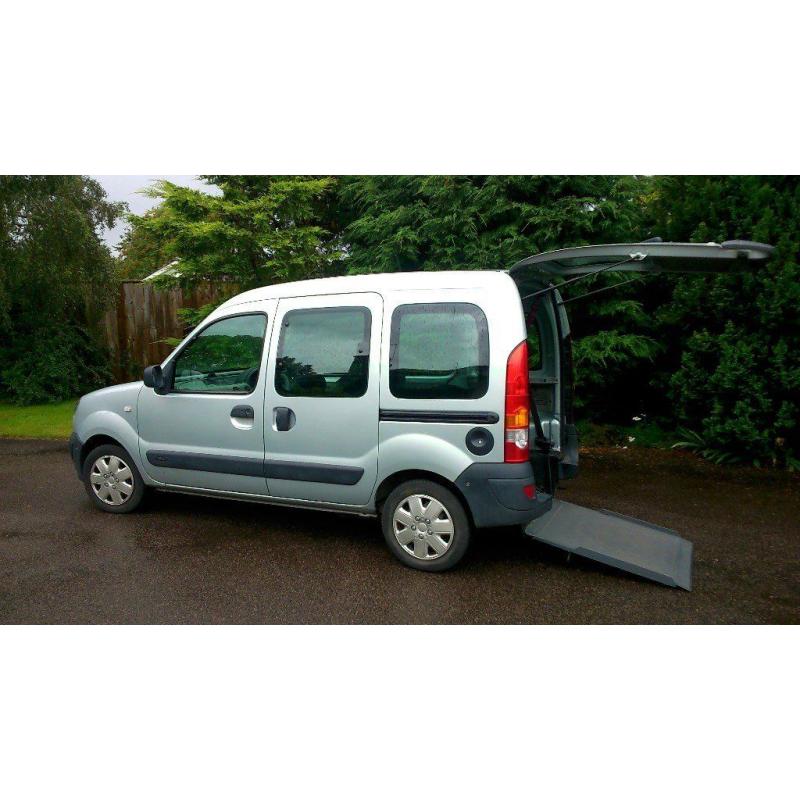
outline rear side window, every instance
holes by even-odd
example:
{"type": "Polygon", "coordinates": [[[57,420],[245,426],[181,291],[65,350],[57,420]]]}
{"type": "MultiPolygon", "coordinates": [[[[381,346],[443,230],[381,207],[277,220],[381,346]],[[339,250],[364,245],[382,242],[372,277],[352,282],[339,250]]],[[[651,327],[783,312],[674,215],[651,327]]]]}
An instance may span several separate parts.
{"type": "Polygon", "coordinates": [[[286,312],[282,323],[276,363],[275,384],[276,390],[281,396],[358,397],[365,395],[368,383],[371,312],[365,307],[340,307],[296,310],[286,312]]]}
{"type": "Polygon", "coordinates": [[[397,306],[392,318],[389,380],[391,393],[397,398],[424,399],[475,399],[484,396],[488,389],[489,373],[489,341],[486,317],[480,307],[466,303],[430,303],[397,306]]]}

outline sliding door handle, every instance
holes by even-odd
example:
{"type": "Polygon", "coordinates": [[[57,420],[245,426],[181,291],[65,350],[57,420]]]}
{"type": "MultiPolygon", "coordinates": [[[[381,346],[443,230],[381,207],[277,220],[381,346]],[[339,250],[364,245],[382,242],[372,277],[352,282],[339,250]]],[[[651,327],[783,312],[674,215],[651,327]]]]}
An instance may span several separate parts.
{"type": "Polygon", "coordinates": [[[254,418],[254,411],[253,407],[246,405],[236,405],[231,411],[230,416],[233,418],[253,420],[254,418]]]}
{"type": "Polygon", "coordinates": [[[293,411],[287,407],[275,407],[273,410],[273,426],[276,431],[288,431],[293,427],[296,421],[296,417],[293,411]]]}

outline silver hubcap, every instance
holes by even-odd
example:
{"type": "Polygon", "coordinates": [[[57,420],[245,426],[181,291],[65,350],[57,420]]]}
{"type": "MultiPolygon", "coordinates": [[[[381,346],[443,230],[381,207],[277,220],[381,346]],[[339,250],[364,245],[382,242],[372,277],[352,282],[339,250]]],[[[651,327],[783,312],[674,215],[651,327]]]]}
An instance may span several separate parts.
{"type": "Polygon", "coordinates": [[[440,501],[426,495],[414,494],[401,501],[395,509],[393,516],[393,531],[398,542],[409,554],[421,560],[430,560],[438,558],[445,554],[452,544],[454,533],[454,525],[450,514],[440,501]]]}
{"type": "Polygon", "coordinates": [[[90,475],[90,481],[93,491],[100,500],[111,506],[118,506],[124,503],[132,494],[134,489],[134,483],[132,471],[126,463],[118,457],[113,455],[99,457],[94,463],[90,475]]]}

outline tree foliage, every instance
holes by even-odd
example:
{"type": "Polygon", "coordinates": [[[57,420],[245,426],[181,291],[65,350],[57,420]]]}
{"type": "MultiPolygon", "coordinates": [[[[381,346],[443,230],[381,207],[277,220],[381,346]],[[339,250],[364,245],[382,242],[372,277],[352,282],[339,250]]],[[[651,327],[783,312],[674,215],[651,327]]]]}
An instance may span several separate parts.
{"type": "Polygon", "coordinates": [[[127,215],[129,225],[117,247],[118,276],[123,279],[140,280],[147,277],[154,272],[170,263],[171,259],[167,252],[166,238],[158,233],[158,226],[152,218],[164,213],[162,206],[156,206],[141,217],[134,215],[127,215]],[[144,220],[148,220],[148,224],[142,224],[144,220]]]}
{"type": "Polygon", "coordinates": [[[114,263],[99,235],[102,229],[112,227],[125,206],[109,202],[98,182],[81,176],[0,176],[0,390],[21,403],[63,399],[101,384],[109,378],[102,339],[96,332],[100,316],[111,300],[114,283],[114,263]]]}
{"type": "Polygon", "coordinates": [[[318,223],[322,203],[332,184],[332,178],[297,176],[204,176],[207,183],[218,191],[212,193],[160,181],[146,191],[149,195],[162,201],[155,211],[131,219],[133,231],[124,245],[128,255],[137,255],[140,264],[157,258],[154,269],[176,260],[176,269],[163,275],[160,280],[161,285],[191,285],[201,281],[226,283],[240,291],[266,284],[327,275],[336,273],[341,255],[331,244],[331,236],[318,223]]]}
{"type": "Polygon", "coordinates": [[[597,176],[362,176],[342,179],[338,197],[343,218],[350,221],[343,233],[349,249],[348,270],[355,273],[401,271],[420,269],[505,269],[523,257],[545,250],[577,245],[629,239],[637,229],[641,208],[638,181],[629,177],[597,176]]]}
{"type": "Polygon", "coordinates": [[[654,224],[671,239],[702,242],[742,238],[772,243],[777,249],[775,257],[763,268],[736,274],[686,277],[675,281],[672,295],[656,309],[659,331],[670,346],[671,359],[659,382],[670,394],[677,420],[700,435],[708,447],[751,461],[794,464],[800,456],[800,231],[800,179],[792,177],[732,176],[712,177],[661,177],[652,206],[654,224]]]}

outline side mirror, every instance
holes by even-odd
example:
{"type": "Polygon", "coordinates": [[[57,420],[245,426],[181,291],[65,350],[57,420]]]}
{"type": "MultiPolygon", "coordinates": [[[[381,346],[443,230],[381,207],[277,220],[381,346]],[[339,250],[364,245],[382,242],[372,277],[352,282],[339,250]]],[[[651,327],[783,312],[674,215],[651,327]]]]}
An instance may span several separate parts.
{"type": "Polygon", "coordinates": [[[143,378],[144,385],[148,387],[153,388],[156,393],[161,394],[165,394],[165,382],[163,372],[160,365],[152,365],[154,366],[149,366],[144,369],[143,378]]]}

